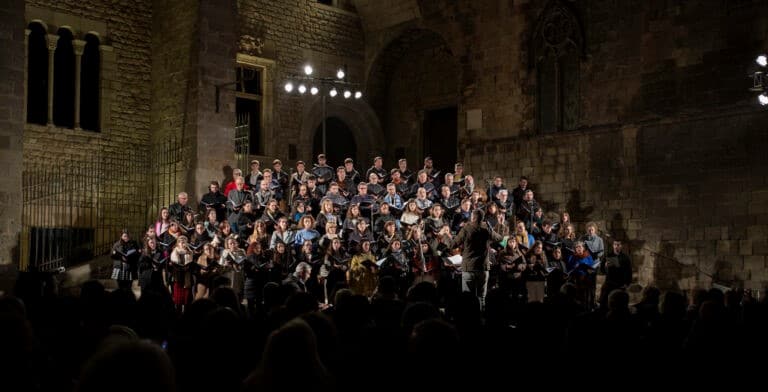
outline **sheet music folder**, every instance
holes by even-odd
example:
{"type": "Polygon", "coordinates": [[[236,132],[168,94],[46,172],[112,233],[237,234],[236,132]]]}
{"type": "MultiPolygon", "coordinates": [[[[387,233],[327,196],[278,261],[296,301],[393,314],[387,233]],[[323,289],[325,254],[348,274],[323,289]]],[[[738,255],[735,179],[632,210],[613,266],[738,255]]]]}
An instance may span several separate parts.
{"type": "Polygon", "coordinates": [[[455,255],[453,256],[447,257],[446,259],[451,262],[452,265],[457,266],[461,265],[463,259],[461,255],[455,255]]]}
{"type": "Polygon", "coordinates": [[[125,257],[129,257],[132,255],[137,253],[137,251],[135,248],[131,248],[126,252],[125,253],[119,250],[115,250],[116,253],[120,254],[125,257]]]}

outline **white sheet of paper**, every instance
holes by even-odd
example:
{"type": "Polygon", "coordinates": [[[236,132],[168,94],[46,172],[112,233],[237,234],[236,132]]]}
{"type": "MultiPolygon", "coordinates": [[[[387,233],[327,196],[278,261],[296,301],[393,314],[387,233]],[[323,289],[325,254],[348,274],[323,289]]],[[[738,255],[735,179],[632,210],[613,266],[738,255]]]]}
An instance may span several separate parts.
{"type": "Polygon", "coordinates": [[[461,265],[463,259],[461,255],[455,255],[447,258],[452,264],[456,266],[461,265]]]}

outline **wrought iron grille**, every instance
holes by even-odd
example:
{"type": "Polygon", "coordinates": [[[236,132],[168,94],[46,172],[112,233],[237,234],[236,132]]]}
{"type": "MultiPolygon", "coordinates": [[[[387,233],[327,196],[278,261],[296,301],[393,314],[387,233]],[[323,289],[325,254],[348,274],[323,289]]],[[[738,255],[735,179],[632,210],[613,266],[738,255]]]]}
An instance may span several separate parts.
{"type": "Polygon", "coordinates": [[[171,137],[151,148],[141,145],[128,145],[120,151],[100,151],[86,157],[52,162],[26,162],[23,175],[23,203],[20,270],[47,271],[89,260],[97,256],[107,254],[123,229],[128,229],[135,240],[141,239],[150,223],[156,221],[158,209],[175,201],[175,195],[185,187],[187,174],[190,167],[190,149],[179,138],[171,137]]]}
{"type": "Polygon", "coordinates": [[[245,173],[250,172],[249,162],[250,134],[250,117],[248,113],[238,113],[236,120],[234,145],[235,143],[235,160],[237,168],[241,169],[245,173]]]}

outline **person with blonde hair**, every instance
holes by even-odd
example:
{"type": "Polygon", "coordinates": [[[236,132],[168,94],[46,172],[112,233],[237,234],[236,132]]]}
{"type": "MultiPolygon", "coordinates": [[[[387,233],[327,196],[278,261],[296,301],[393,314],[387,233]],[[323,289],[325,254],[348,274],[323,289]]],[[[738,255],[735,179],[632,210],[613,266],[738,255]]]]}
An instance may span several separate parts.
{"type": "Polygon", "coordinates": [[[171,271],[173,279],[172,294],[173,301],[179,311],[183,310],[184,306],[190,302],[191,290],[193,283],[193,276],[189,266],[193,263],[193,253],[188,244],[188,238],[182,235],[177,238],[176,244],[171,254],[169,268],[171,271]]]}
{"type": "Polygon", "coordinates": [[[350,289],[356,294],[362,295],[369,298],[373,295],[377,285],[377,268],[375,256],[371,252],[371,241],[365,238],[359,245],[359,252],[353,256],[350,262],[350,267],[346,274],[350,289]]]}

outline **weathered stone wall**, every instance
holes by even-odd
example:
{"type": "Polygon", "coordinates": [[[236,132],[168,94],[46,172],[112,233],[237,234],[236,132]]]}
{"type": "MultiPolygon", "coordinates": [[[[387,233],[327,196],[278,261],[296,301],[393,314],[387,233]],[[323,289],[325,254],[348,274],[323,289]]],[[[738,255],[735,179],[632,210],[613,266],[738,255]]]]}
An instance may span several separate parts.
{"type": "MultiPolygon", "coordinates": [[[[288,143],[297,144],[298,159],[313,161],[312,152],[312,134],[304,129],[314,130],[321,123],[303,124],[305,118],[315,118],[307,115],[319,102],[319,98],[301,97],[296,94],[286,94],[283,88],[285,80],[291,75],[301,74],[304,63],[310,62],[315,70],[315,76],[333,76],[338,67],[345,65],[349,68],[347,79],[353,82],[363,83],[365,77],[363,67],[364,36],[359,17],[354,13],[338,8],[323,5],[311,0],[290,1],[250,0],[238,0],[239,34],[263,38],[265,46],[258,56],[276,61],[275,75],[267,75],[275,81],[273,95],[275,99],[273,129],[265,129],[265,155],[286,158],[288,154],[288,143]]],[[[337,113],[345,111],[343,107],[347,105],[341,96],[328,100],[329,110],[337,113]]],[[[366,150],[368,146],[358,146],[358,151],[366,150]]],[[[353,122],[348,118],[340,118],[344,121],[353,122]]]]}
{"type": "MultiPolygon", "coordinates": [[[[398,1],[378,2],[359,0],[355,2],[366,32],[366,66],[372,70],[366,85],[376,91],[380,77],[375,71],[391,42],[406,38],[414,28],[436,32],[445,40],[460,68],[459,157],[479,180],[501,173],[512,187],[519,175],[528,175],[540,201],[551,211],[568,210],[581,224],[594,219],[609,236],[629,240],[640,282],[685,289],[717,282],[757,287],[768,285],[766,270],[766,196],[768,188],[764,174],[768,161],[761,152],[768,147],[765,131],[768,115],[756,106],[755,96],[748,92],[749,80],[745,78],[757,53],[765,50],[767,5],[763,2],[564,2],[580,21],[585,44],[580,57],[578,130],[542,136],[536,128],[536,69],[530,65],[530,38],[547,2],[531,1],[500,2],[492,1],[398,1]],[[482,109],[482,128],[466,131],[465,112],[474,109],[482,109]]],[[[397,130],[408,111],[392,110],[382,120],[387,135],[397,130]]],[[[434,76],[430,74],[409,83],[416,86],[434,76]]],[[[420,124],[412,124],[412,133],[420,133],[420,124]]]]}
{"type": "Polygon", "coordinates": [[[154,163],[162,174],[150,180],[157,184],[158,194],[152,206],[154,211],[175,201],[175,195],[182,191],[193,192],[193,157],[192,152],[197,147],[197,108],[199,88],[199,73],[197,68],[199,60],[199,0],[159,0],[153,2],[152,27],[152,53],[151,96],[151,133],[153,148],[162,151],[167,147],[172,153],[164,155],[175,159],[161,160],[162,164],[154,163]]]}
{"type": "Polygon", "coordinates": [[[414,42],[410,43],[403,53],[394,53],[398,49],[390,48],[387,55],[397,59],[395,64],[382,81],[386,88],[383,107],[377,107],[377,111],[382,114],[383,126],[387,140],[385,160],[387,166],[395,167],[398,159],[407,158],[412,167],[419,167],[425,154],[432,153],[423,150],[424,141],[421,132],[425,110],[456,106],[459,102],[460,69],[456,60],[440,37],[433,33],[426,32],[414,42]],[[405,156],[396,156],[399,149],[405,152],[405,156]]]}
{"type": "Polygon", "coordinates": [[[198,23],[199,2],[195,0],[158,0],[153,2],[152,37],[151,123],[153,141],[159,142],[172,137],[180,137],[193,134],[196,118],[194,110],[196,105],[197,75],[194,69],[199,60],[197,51],[199,47],[197,36],[199,30],[198,23]]]}
{"type": "Polygon", "coordinates": [[[19,250],[18,243],[21,221],[21,212],[22,196],[20,191],[22,182],[22,138],[25,118],[24,111],[24,31],[22,27],[24,22],[24,0],[10,0],[0,4],[0,72],[3,76],[3,82],[0,87],[0,139],[0,180],[2,184],[0,194],[0,291],[7,287],[5,277],[12,276],[19,250]]]}
{"type": "Polygon", "coordinates": [[[101,43],[113,47],[113,52],[102,52],[102,56],[115,56],[115,69],[102,69],[102,94],[108,94],[108,106],[101,108],[105,115],[101,117],[105,120],[99,133],[42,126],[26,125],[24,135],[24,150],[25,162],[48,160],[53,145],[58,150],[57,159],[83,159],[102,151],[118,153],[129,148],[148,146],[150,133],[150,72],[152,64],[150,55],[152,10],[150,0],[133,1],[116,6],[111,3],[95,0],[27,0],[26,5],[73,17],[74,20],[83,19],[106,24],[107,32],[101,43]]]}
{"type": "Polygon", "coordinates": [[[106,22],[117,65],[110,83],[114,96],[109,107],[109,128],[99,134],[27,126],[24,137],[24,162],[48,156],[45,148],[62,145],[65,156],[112,149],[183,135],[192,147],[190,157],[201,161],[184,165],[183,181],[177,187],[195,193],[228,160],[233,94],[224,92],[220,114],[212,110],[213,85],[233,81],[234,42],[243,34],[263,39],[261,57],[275,62],[272,74],[273,120],[265,130],[265,155],[286,158],[289,144],[298,146],[298,159],[311,160],[311,140],[320,118],[320,99],[285,94],[282,83],[309,61],[315,66],[316,75],[331,76],[338,65],[347,65],[351,81],[364,83],[371,91],[370,103],[349,104],[339,98],[330,101],[327,111],[351,124],[365,145],[358,146],[359,157],[371,156],[375,144],[386,136],[388,152],[404,143],[417,149],[423,109],[455,99],[459,108],[459,157],[479,180],[501,173],[510,186],[520,174],[528,175],[540,201],[551,211],[568,210],[578,222],[597,221],[608,236],[629,240],[640,282],[687,289],[714,281],[757,287],[767,284],[768,208],[766,112],[756,107],[746,76],[756,54],[766,49],[768,4],[760,1],[625,2],[564,1],[581,23],[585,43],[580,58],[578,125],[575,131],[541,135],[536,128],[536,69],[530,65],[530,37],[547,2],[354,0],[355,12],[306,0],[295,1],[237,0],[206,3],[199,1],[140,1],[115,7],[107,2],[30,0],[27,4],[106,22]],[[404,46],[392,52],[392,42],[414,43],[413,32],[436,34],[440,45],[404,46]],[[482,127],[466,130],[465,112],[482,109],[482,127]],[[377,66],[388,59],[393,60],[381,75],[377,66]]]}
{"type": "Polygon", "coordinates": [[[233,165],[234,151],[234,142],[235,104],[234,95],[231,91],[223,90],[220,99],[218,113],[216,107],[215,86],[228,84],[235,80],[236,37],[236,2],[232,0],[200,1],[199,27],[199,78],[197,98],[196,141],[197,148],[194,160],[194,180],[189,182],[194,186],[188,189],[196,201],[206,191],[211,180],[221,181],[224,177],[223,170],[226,165],[233,165]]]}
{"type": "MultiPolygon", "coordinates": [[[[46,257],[31,261],[31,228],[74,228],[92,231],[93,241],[89,245],[96,254],[106,252],[124,227],[136,233],[144,230],[147,217],[147,192],[150,140],[150,57],[152,8],[149,1],[135,1],[118,5],[100,1],[65,1],[28,0],[25,9],[25,21],[39,20],[47,25],[48,34],[56,34],[60,27],[71,28],[75,39],[83,39],[87,33],[95,32],[99,38],[100,75],[99,90],[100,110],[99,133],[87,130],[25,124],[23,139],[23,177],[40,185],[16,190],[24,193],[25,200],[16,207],[22,212],[24,227],[19,243],[21,249],[20,266],[26,269],[27,263],[53,261],[67,255],[52,252],[46,257]]],[[[53,240],[43,239],[39,246],[53,247],[53,240]]],[[[14,25],[23,32],[26,22],[14,25]]]]}

